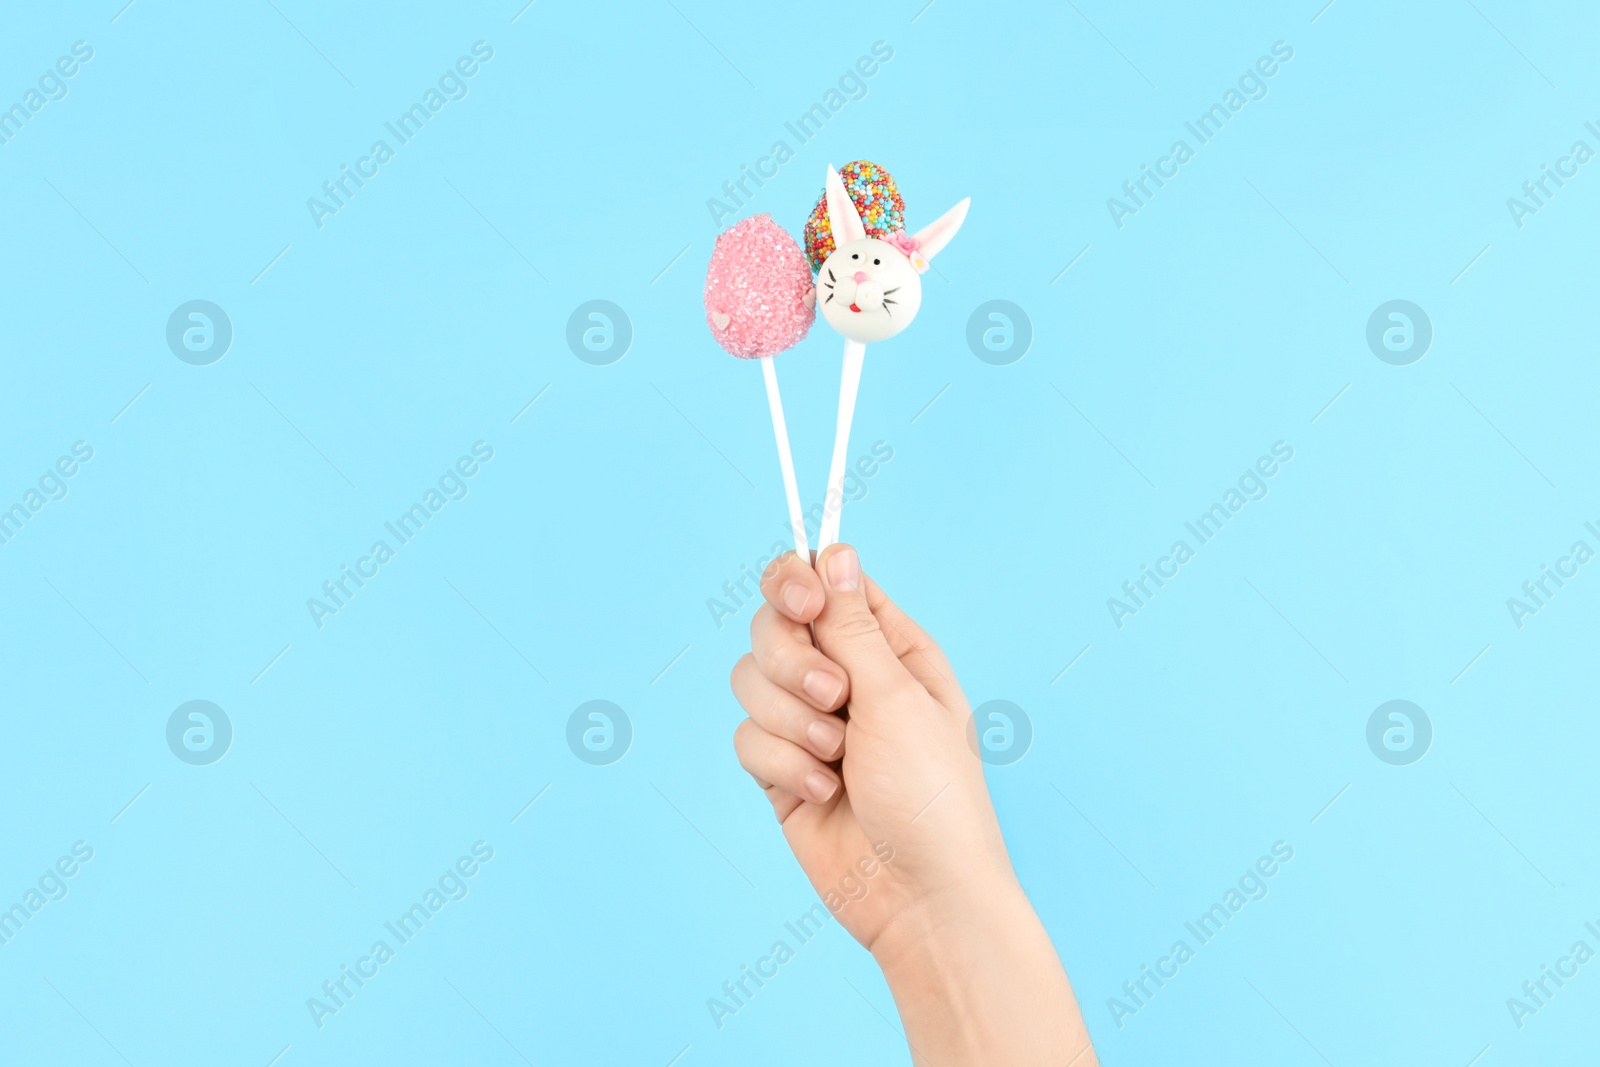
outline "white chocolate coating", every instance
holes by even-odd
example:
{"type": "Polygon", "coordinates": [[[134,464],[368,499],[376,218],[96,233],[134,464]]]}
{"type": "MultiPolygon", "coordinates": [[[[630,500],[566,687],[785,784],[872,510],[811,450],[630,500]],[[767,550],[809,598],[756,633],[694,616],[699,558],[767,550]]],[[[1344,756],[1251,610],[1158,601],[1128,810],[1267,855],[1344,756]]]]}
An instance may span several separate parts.
{"type": "Polygon", "coordinates": [[[817,278],[817,308],[831,327],[849,339],[863,343],[874,343],[893,337],[909,325],[919,310],[922,297],[921,277],[904,253],[888,243],[872,238],[864,238],[843,243],[825,260],[817,278]]]}

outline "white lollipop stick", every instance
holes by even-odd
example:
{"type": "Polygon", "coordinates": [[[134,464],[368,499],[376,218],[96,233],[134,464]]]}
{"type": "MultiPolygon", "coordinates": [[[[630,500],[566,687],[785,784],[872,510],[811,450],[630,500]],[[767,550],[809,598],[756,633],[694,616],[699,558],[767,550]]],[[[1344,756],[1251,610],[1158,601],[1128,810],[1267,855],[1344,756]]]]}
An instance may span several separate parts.
{"type": "Polygon", "coordinates": [[[705,293],[706,322],[721,348],[741,360],[757,359],[761,363],[796,551],[809,567],[811,561],[788,434],[773,359],[803,338],[815,318],[815,285],[805,254],[795,239],[764,214],[743,219],[717,238],[707,270],[705,293]]]}
{"type": "MultiPolygon", "coordinates": [[[[822,202],[834,247],[819,266],[817,277],[818,311],[824,319],[846,338],[834,449],[819,541],[819,552],[838,542],[844,498],[843,491],[851,423],[855,409],[866,344],[887,340],[907,328],[921,306],[921,274],[962,224],[970,203],[965,199],[913,236],[899,230],[871,237],[839,173],[831,166],[827,168],[822,202]]],[[[867,170],[881,172],[873,163],[852,163],[854,180],[867,170]]]]}
{"type": "Polygon", "coordinates": [[[797,482],[775,369],[775,356],[759,358],[763,372],[793,533],[796,553],[808,566],[811,562],[804,518],[801,508],[797,482]]]}
{"type": "Polygon", "coordinates": [[[845,342],[835,442],[831,461],[827,495],[824,500],[824,516],[819,536],[819,553],[838,541],[844,501],[843,487],[853,413],[856,405],[866,348],[864,343],[846,338],[845,342]]]}

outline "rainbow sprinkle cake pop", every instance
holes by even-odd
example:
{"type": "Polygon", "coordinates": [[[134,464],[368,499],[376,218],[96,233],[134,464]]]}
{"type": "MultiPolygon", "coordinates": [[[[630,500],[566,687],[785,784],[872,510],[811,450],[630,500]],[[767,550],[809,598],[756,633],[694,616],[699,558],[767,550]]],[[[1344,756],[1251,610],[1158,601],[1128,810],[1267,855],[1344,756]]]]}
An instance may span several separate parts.
{"type": "MultiPolygon", "coordinates": [[[[892,232],[905,230],[905,206],[893,179],[883,167],[869,161],[861,160],[845,164],[838,172],[846,191],[869,237],[884,239],[892,232]]],[[[823,262],[835,251],[835,240],[830,223],[825,192],[818,199],[804,227],[805,249],[813,271],[820,271],[823,262]]]]}

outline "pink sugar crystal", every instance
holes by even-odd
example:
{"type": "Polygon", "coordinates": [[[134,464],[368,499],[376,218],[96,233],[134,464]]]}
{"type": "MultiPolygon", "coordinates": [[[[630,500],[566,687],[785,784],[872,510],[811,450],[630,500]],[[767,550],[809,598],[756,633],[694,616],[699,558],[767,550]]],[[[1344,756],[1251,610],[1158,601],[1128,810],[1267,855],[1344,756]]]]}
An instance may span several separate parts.
{"type": "Polygon", "coordinates": [[[707,323],[718,343],[733,356],[746,359],[773,356],[795,345],[805,336],[815,319],[815,289],[807,258],[793,237],[764,213],[741,220],[718,237],[709,263],[704,299],[707,323]]]}

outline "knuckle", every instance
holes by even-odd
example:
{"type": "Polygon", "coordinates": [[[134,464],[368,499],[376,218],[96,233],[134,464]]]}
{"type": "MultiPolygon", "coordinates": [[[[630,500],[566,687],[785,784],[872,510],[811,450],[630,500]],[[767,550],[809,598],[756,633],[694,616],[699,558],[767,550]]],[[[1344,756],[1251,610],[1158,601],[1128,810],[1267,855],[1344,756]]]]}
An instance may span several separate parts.
{"type": "Polygon", "coordinates": [[[786,707],[784,701],[784,691],[775,688],[769,694],[762,707],[762,717],[769,722],[780,722],[785,715],[786,707]]]}
{"type": "Polygon", "coordinates": [[[889,686],[888,699],[899,705],[914,707],[919,698],[926,700],[926,691],[922,688],[921,684],[908,674],[901,672],[903,676],[896,678],[889,686]]]}
{"type": "Polygon", "coordinates": [[[882,636],[882,629],[876,617],[868,611],[851,611],[841,615],[835,622],[832,628],[834,634],[839,638],[851,641],[858,641],[875,635],[882,636]]]}
{"type": "Polygon", "coordinates": [[[735,750],[743,764],[752,739],[752,731],[757,728],[751,719],[745,718],[734,729],[732,739],[735,750]]]}
{"type": "Polygon", "coordinates": [[[773,558],[763,570],[760,581],[764,594],[768,592],[769,586],[775,585],[785,566],[788,559],[793,553],[785,552],[773,558]]]}
{"type": "Polygon", "coordinates": [[[944,661],[944,656],[937,643],[923,635],[911,634],[908,638],[909,644],[908,655],[913,655],[919,658],[938,669],[938,664],[944,661]]]}
{"type": "Polygon", "coordinates": [[[802,672],[801,654],[795,644],[784,642],[773,646],[767,652],[765,674],[772,680],[781,683],[783,679],[797,678],[802,672]]]}
{"type": "Polygon", "coordinates": [[[756,643],[760,635],[770,622],[770,616],[775,612],[769,603],[762,603],[753,614],[750,623],[750,631],[752,643],[756,643]]]}
{"type": "Polygon", "coordinates": [[[737,697],[748,678],[750,671],[755,668],[754,655],[748,652],[737,659],[730,672],[730,687],[737,697]]]}

